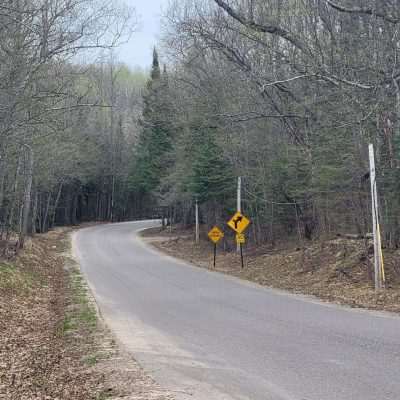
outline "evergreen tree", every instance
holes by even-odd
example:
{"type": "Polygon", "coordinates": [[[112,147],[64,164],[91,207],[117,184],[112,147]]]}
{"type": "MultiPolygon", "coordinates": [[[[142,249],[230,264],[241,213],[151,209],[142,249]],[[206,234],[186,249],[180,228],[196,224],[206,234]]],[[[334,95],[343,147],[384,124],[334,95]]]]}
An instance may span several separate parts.
{"type": "Polygon", "coordinates": [[[163,177],[168,169],[168,153],[172,148],[173,128],[171,120],[173,114],[168,97],[168,82],[166,74],[161,74],[160,66],[157,52],[154,48],[151,77],[147,84],[147,88],[146,93],[143,98],[144,105],[142,122],[141,120],[142,130],[135,152],[133,169],[131,179],[131,186],[134,191],[145,196],[153,193],[157,191],[163,177]]]}
{"type": "Polygon", "coordinates": [[[188,183],[187,188],[190,193],[202,203],[210,202],[221,203],[234,197],[231,189],[235,187],[235,179],[232,172],[232,166],[223,158],[223,153],[216,140],[214,132],[210,129],[196,130],[193,139],[194,144],[191,165],[191,171],[188,177],[188,183]]]}

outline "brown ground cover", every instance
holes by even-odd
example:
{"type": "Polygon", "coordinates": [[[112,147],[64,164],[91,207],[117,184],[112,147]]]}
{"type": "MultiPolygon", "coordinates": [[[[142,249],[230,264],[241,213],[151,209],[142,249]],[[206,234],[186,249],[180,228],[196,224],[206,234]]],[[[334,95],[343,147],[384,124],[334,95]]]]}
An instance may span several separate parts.
{"type": "Polygon", "coordinates": [[[146,400],[151,399],[159,400],[170,399],[170,395],[157,385],[140,367],[131,357],[119,349],[111,334],[98,318],[95,305],[74,261],[68,257],[70,239],[68,230],[62,229],[39,236],[29,243],[27,247],[17,258],[5,261],[0,260],[0,399],[15,400],[101,400],[117,398],[146,400]]]}
{"type": "MultiPolygon", "coordinates": [[[[338,237],[331,240],[304,243],[302,246],[286,244],[274,249],[268,246],[244,246],[245,268],[241,269],[239,256],[234,252],[223,251],[223,243],[218,246],[217,271],[228,274],[266,286],[314,296],[324,300],[362,308],[400,312],[400,250],[384,250],[388,289],[376,292],[373,288],[373,283],[371,274],[373,258],[371,251],[371,244],[362,240],[354,240],[338,237]]],[[[145,239],[158,249],[172,256],[183,259],[203,268],[212,268],[212,245],[206,238],[206,232],[202,231],[202,239],[198,245],[193,242],[194,235],[192,231],[176,228],[171,232],[156,228],[142,232],[145,239]]]]}

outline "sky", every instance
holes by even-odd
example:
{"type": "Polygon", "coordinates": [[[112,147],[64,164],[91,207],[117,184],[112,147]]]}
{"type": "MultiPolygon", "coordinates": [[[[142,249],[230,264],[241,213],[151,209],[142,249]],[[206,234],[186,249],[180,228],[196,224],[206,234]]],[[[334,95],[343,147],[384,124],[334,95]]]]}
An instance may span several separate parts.
{"type": "Polygon", "coordinates": [[[157,43],[160,32],[160,22],[162,9],[166,8],[169,0],[125,0],[124,2],[135,8],[139,21],[138,31],[134,32],[129,42],[121,46],[117,51],[119,60],[125,63],[131,67],[139,66],[143,68],[149,68],[152,61],[152,52],[154,47],[157,43]]]}

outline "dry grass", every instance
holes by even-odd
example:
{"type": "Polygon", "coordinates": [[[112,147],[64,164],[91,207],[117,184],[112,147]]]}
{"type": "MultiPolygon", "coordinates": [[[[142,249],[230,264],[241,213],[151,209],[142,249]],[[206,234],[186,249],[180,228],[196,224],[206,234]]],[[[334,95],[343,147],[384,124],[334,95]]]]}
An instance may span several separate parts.
{"type": "Polygon", "coordinates": [[[172,398],[153,382],[133,359],[119,350],[112,336],[97,317],[95,305],[78,268],[68,256],[70,239],[67,229],[54,231],[38,237],[28,244],[24,252],[12,261],[0,262],[0,400],[101,400],[119,398],[143,400],[152,399],[161,400],[172,398]]]}
{"type": "MultiPolygon", "coordinates": [[[[384,251],[387,279],[387,290],[376,292],[373,288],[371,272],[372,260],[372,255],[364,241],[337,238],[330,241],[310,243],[306,246],[298,247],[289,246],[285,249],[272,249],[267,246],[244,248],[246,268],[241,270],[240,259],[236,253],[223,251],[219,245],[216,271],[232,275],[266,286],[287,290],[292,292],[316,296],[325,300],[357,307],[396,312],[400,312],[400,251],[384,251]]],[[[197,246],[193,241],[193,233],[187,230],[183,231],[175,230],[170,234],[155,228],[144,233],[144,237],[153,245],[159,249],[175,257],[184,259],[200,267],[207,268],[212,268],[212,244],[204,238],[197,246]]]]}

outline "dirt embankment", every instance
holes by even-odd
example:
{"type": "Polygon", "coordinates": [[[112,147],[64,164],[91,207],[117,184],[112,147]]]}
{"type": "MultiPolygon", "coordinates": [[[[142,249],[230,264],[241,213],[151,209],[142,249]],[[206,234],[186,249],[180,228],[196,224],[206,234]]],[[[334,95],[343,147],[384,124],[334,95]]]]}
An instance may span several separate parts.
{"type": "Polygon", "coordinates": [[[29,243],[25,251],[12,261],[0,261],[0,400],[100,400],[121,398],[142,400],[147,399],[163,400],[172,398],[146,375],[136,362],[119,350],[112,336],[99,320],[85,283],[74,261],[68,257],[70,240],[68,230],[58,230],[45,235],[39,236],[29,243]]]}
{"type": "MultiPolygon", "coordinates": [[[[273,249],[267,246],[244,247],[245,261],[245,269],[241,269],[239,256],[235,253],[222,251],[223,246],[218,245],[218,253],[216,270],[267,286],[286,290],[296,293],[316,296],[324,300],[357,307],[396,312],[400,312],[400,250],[392,251],[386,250],[384,254],[387,279],[387,289],[376,292],[373,288],[371,269],[373,255],[362,240],[353,240],[342,238],[337,238],[329,241],[310,243],[300,247],[292,247],[273,249]]],[[[197,246],[193,241],[194,235],[192,231],[176,229],[170,232],[155,228],[142,233],[145,239],[155,247],[175,257],[183,259],[203,268],[212,268],[213,254],[212,244],[206,238],[206,232],[203,232],[203,238],[197,246]]]]}

